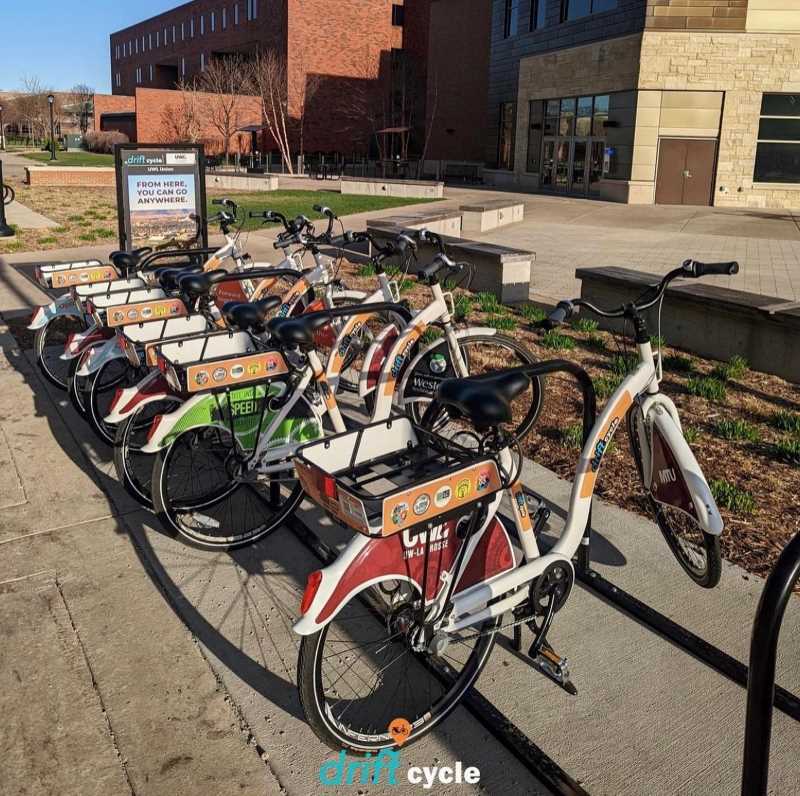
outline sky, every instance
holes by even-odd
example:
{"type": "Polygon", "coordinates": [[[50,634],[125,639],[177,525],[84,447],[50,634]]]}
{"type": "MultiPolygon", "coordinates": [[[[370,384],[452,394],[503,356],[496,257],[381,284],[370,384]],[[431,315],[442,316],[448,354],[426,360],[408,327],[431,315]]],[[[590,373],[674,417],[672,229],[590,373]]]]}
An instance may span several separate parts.
{"type": "Polygon", "coordinates": [[[16,90],[22,88],[22,79],[27,76],[39,76],[43,87],[66,91],[76,84],[84,83],[103,93],[111,93],[109,50],[109,35],[113,32],[182,4],[185,0],[41,0],[26,3],[18,0],[0,0],[0,90],[16,90]]]}

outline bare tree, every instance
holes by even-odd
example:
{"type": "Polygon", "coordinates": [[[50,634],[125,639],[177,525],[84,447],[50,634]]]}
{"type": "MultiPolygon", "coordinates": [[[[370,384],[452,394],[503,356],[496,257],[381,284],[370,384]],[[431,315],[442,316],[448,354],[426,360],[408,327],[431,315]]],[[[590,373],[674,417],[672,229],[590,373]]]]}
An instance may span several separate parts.
{"type": "Polygon", "coordinates": [[[231,57],[212,59],[199,78],[197,84],[200,89],[214,95],[206,104],[209,121],[222,138],[226,165],[229,161],[230,142],[242,122],[242,98],[247,89],[248,77],[247,65],[239,55],[231,57]]]}
{"type": "Polygon", "coordinates": [[[160,132],[161,140],[165,143],[196,143],[201,139],[202,127],[200,105],[194,84],[182,80],[177,85],[176,102],[165,105],[161,114],[161,128],[160,132]]]}
{"type": "MultiPolygon", "coordinates": [[[[38,140],[42,142],[49,134],[49,119],[48,94],[52,92],[42,85],[39,77],[34,76],[23,78],[23,90],[15,100],[16,109],[19,116],[27,128],[31,142],[34,146],[38,140]]],[[[54,106],[54,115],[58,115],[58,108],[54,106]]]]}
{"type": "Polygon", "coordinates": [[[253,90],[261,99],[263,118],[267,129],[277,145],[286,169],[290,174],[294,174],[291,153],[291,143],[289,135],[289,91],[286,59],[273,50],[269,50],[258,55],[252,64],[251,75],[253,90]]]}
{"type": "Polygon", "coordinates": [[[76,107],[80,132],[85,135],[89,128],[90,110],[93,105],[95,89],[85,84],[76,84],[71,90],[69,97],[69,104],[76,107]]]}

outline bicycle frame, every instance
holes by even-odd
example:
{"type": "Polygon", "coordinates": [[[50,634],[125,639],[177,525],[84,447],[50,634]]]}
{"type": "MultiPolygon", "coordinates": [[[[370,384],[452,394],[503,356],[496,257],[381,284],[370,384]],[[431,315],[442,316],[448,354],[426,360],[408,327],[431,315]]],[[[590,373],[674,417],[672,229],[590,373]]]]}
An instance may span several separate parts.
{"type": "MultiPolygon", "coordinates": [[[[579,549],[589,515],[597,476],[604,452],[633,402],[633,397],[651,389],[656,376],[650,344],[641,347],[642,362],[634,372],[628,375],[609,401],[603,413],[594,425],[581,453],[571,493],[566,525],[557,543],[550,552],[541,555],[532,530],[532,525],[522,488],[518,479],[481,506],[486,512],[484,519],[469,539],[458,569],[439,576],[440,587],[434,597],[426,600],[428,617],[442,617],[434,626],[446,632],[456,632],[502,615],[526,599],[528,591],[522,587],[536,578],[553,562],[560,561],[571,567],[571,560],[579,549]],[[489,569],[486,576],[465,587],[463,582],[475,552],[485,541],[487,530],[496,535],[497,513],[504,493],[508,494],[521,551],[505,557],[509,566],[489,569]],[[451,592],[452,609],[444,616],[446,601],[451,592]],[[460,588],[448,588],[452,582],[460,588]]],[[[410,577],[405,547],[392,537],[376,539],[357,534],[348,544],[334,563],[323,570],[317,591],[306,613],[293,627],[301,635],[312,634],[334,618],[343,605],[360,591],[385,578],[410,581],[421,591],[421,583],[410,577]]],[[[507,447],[500,455],[500,466],[508,473],[515,469],[511,452],[507,447]]],[[[453,530],[444,525],[437,531],[448,537],[453,530]]]]}

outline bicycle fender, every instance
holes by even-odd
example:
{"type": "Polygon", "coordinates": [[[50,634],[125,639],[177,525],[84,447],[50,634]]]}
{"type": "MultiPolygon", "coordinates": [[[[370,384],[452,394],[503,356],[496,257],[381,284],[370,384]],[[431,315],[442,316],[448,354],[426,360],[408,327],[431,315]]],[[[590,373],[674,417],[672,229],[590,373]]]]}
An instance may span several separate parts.
{"type": "Polygon", "coordinates": [[[64,353],[60,355],[60,359],[67,361],[76,358],[93,346],[100,344],[108,340],[114,332],[106,327],[101,327],[94,325],[85,331],[71,334],[69,336],[66,343],[64,353]]]}
{"type": "Polygon", "coordinates": [[[655,501],[676,508],[697,520],[703,530],[710,534],[721,535],[724,526],[710,488],[694,455],[668,410],[657,403],[647,415],[649,431],[650,459],[649,474],[645,473],[647,487],[655,501]]]}
{"type": "Polygon", "coordinates": [[[390,351],[399,335],[399,330],[395,324],[391,323],[380,330],[367,350],[359,377],[359,395],[362,399],[376,388],[382,368],[390,351]]]}
{"type": "Polygon", "coordinates": [[[179,433],[201,427],[216,427],[224,430],[225,426],[220,422],[215,422],[213,412],[215,405],[213,396],[208,394],[201,394],[191,397],[173,412],[155,416],[149,437],[145,445],[140,450],[145,453],[156,453],[170,444],[179,433]]]}
{"type": "MultiPolygon", "coordinates": [[[[336,617],[346,603],[356,595],[380,581],[389,578],[409,582],[421,593],[423,578],[427,534],[431,533],[430,546],[434,554],[429,556],[426,602],[434,600],[441,589],[445,588],[446,578],[456,563],[460,540],[456,532],[458,521],[452,520],[426,531],[411,529],[385,537],[370,537],[360,534],[354,536],[334,562],[321,570],[322,578],[310,606],[293,627],[299,635],[309,635],[318,631],[336,617]]],[[[461,578],[454,589],[456,593],[515,568],[518,559],[505,526],[494,517],[473,547],[461,578]]]]}
{"type": "MultiPolygon", "coordinates": [[[[434,341],[421,350],[405,369],[396,394],[401,402],[401,406],[405,405],[403,397],[410,382],[413,394],[409,397],[419,399],[429,399],[433,396],[438,386],[444,379],[456,376],[449,354],[447,339],[443,336],[434,341]]],[[[496,335],[497,330],[490,327],[469,327],[471,328],[454,331],[457,340],[479,335],[486,336],[496,335]]]]}
{"type": "Polygon", "coordinates": [[[68,293],[50,304],[41,306],[34,310],[29,324],[27,328],[32,331],[37,330],[45,326],[57,317],[63,316],[82,317],[83,314],[78,310],[71,295],[68,293]]]}
{"type": "Polygon", "coordinates": [[[116,336],[100,344],[92,346],[85,351],[81,357],[79,365],[76,371],[76,376],[86,377],[96,372],[107,363],[115,359],[123,358],[125,355],[119,345],[117,337],[116,336]]]}
{"type": "Polygon", "coordinates": [[[122,389],[118,389],[110,406],[110,413],[104,418],[104,422],[111,424],[118,424],[130,416],[140,408],[147,404],[168,398],[174,394],[160,371],[154,370],[149,373],[136,385],[122,389]]]}

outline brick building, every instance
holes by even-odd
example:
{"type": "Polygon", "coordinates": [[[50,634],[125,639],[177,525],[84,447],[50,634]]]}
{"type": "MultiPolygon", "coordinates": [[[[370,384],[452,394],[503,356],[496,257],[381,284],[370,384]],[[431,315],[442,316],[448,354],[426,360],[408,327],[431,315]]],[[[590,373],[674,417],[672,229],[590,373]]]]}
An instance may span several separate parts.
{"type": "Polygon", "coordinates": [[[777,0],[493,0],[488,100],[488,132],[484,157],[493,168],[485,173],[495,183],[576,195],[594,195],[631,203],[660,203],[766,207],[800,207],[800,3],[777,0]]]}
{"type": "MultiPolygon", "coordinates": [[[[309,102],[304,134],[306,151],[366,152],[375,138],[376,120],[362,111],[365,95],[384,90],[391,106],[398,98],[398,65],[403,65],[407,104],[399,126],[396,113],[386,112],[385,127],[409,126],[417,147],[424,133],[430,0],[219,0],[195,0],[110,35],[112,94],[132,96],[140,89],[173,89],[180,80],[190,80],[200,74],[211,59],[237,54],[249,57],[269,49],[286,58],[290,114],[296,112],[302,88],[312,76],[317,87],[313,102],[309,102]]],[[[371,109],[381,105],[381,97],[370,98],[371,109]]]]}

